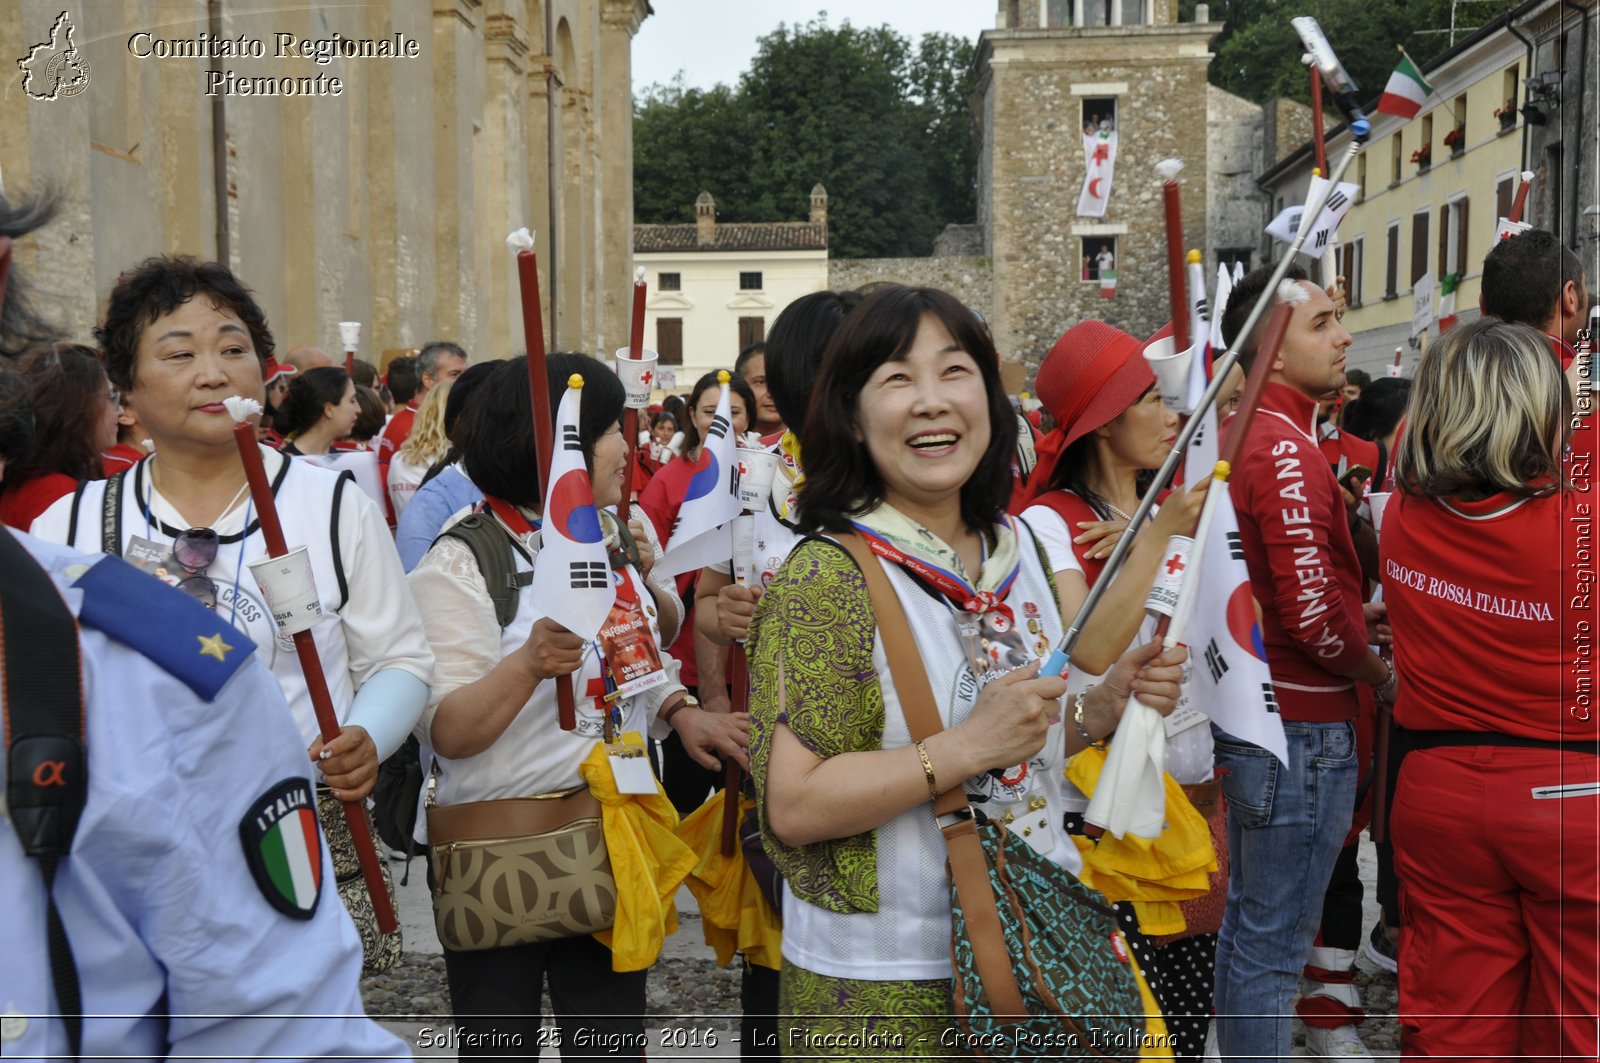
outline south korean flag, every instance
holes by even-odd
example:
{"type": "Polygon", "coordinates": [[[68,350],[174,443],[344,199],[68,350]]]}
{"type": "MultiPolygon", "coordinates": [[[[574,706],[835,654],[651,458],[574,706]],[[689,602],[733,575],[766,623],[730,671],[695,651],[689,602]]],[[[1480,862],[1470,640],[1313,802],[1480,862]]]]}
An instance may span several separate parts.
{"type": "Polygon", "coordinates": [[[733,556],[732,522],[743,510],[737,496],[738,464],[736,460],[736,441],[731,424],[729,374],[723,370],[719,375],[721,394],[703,449],[705,465],[693,474],[662,554],[653,569],[658,575],[674,575],[728,560],[733,556]]]}
{"type": "Polygon", "coordinates": [[[595,504],[578,431],[583,377],[573,373],[559,407],[555,427],[555,442],[546,489],[540,548],[535,567],[531,593],[552,620],[585,640],[594,640],[608,616],[615,599],[603,531],[595,504]]]}

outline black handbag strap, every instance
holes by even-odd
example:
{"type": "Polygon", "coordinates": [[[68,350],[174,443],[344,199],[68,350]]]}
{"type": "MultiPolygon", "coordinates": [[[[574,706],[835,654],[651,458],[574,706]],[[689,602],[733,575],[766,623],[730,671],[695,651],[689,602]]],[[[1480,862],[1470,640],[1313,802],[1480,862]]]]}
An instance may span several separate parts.
{"type": "Polygon", "coordinates": [[[110,477],[104,488],[102,508],[102,535],[101,552],[112,556],[121,557],[123,553],[121,531],[122,490],[126,479],[126,469],[110,477]]]}
{"type": "Polygon", "coordinates": [[[6,752],[6,798],[10,818],[23,851],[38,862],[45,886],[48,950],[54,987],[72,1058],[77,1059],[82,1050],[82,1011],[81,992],[72,951],[52,893],[59,863],[69,852],[87,795],[87,760],[85,756],[81,659],[76,621],[48,575],[8,531],[0,531],[0,641],[4,655],[3,705],[6,752]]]}
{"type": "MultiPolygon", "coordinates": [[[[947,845],[951,877],[963,912],[978,974],[995,1018],[1021,1021],[1027,1013],[1014,973],[989,874],[989,865],[977,833],[977,826],[962,783],[942,792],[934,805],[935,820],[947,845]]],[[[913,742],[919,742],[943,730],[930,683],[903,607],[875,555],[860,536],[852,532],[837,534],[837,541],[851,554],[865,579],[891,676],[913,742]]]]}

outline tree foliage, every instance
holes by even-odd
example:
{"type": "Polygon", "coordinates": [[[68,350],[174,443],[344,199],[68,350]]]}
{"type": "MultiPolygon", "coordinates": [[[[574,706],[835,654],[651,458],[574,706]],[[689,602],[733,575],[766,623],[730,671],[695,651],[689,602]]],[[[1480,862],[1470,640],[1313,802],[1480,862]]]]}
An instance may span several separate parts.
{"type": "Polygon", "coordinates": [[[737,88],[689,89],[680,83],[648,89],[635,107],[635,219],[641,222],[691,221],[697,193],[711,191],[722,221],[792,220],[808,216],[810,188],[820,181],[829,191],[830,252],[837,257],[882,257],[926,254],[945,223],[972,221],[975,201],[975,150],[968,104],[973,82],[971,43],[949,35],[929,34],[916,46],[890,28],[831,27],[822,18],[801,26],[782,25],[759,41],[758,52],[737,88]]]}
{"type": "MultiPolygon", "coordinates": [[[[1451,0],[1210,0],[1211,19],[1225,21],[1225,27],[1212,46],[1216,57],[1210,67],[1209,82],[1255,103],[1265,103],[1278,95],[1309,103],[1309,76],[1300,61],[1303,49],[1289,20],[1298,15],[1316,16],[1339,57],[1367,100],[1376,100],[1399,59],[1395,45],[1401,45],[1421,67],[1450,47],[1449,33],[1432,32],[1450,27],[1451,0]]],[[[1474,28],[1510,6],[1509,0],[1471,0],[1458,4],[1458,42],[1474,28]]],[[[1181,19],[1192,20],[1196,0],[1180,0],[1181,19]]]]}

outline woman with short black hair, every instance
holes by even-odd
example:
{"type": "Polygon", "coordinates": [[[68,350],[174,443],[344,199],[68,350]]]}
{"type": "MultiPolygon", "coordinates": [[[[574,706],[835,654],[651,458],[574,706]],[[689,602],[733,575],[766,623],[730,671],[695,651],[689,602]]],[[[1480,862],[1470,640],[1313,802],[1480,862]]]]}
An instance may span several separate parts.
{"type": "Polygon", "coordinates": [[[1063,717],[1064,678],[1036,674],[1063,630],[1046,558],[1026,525],[1005,515],[1016,426],[989,334],[975,315],[952,296],[932,289],[889,286],[871,294],[844,320],[828,347],[800,437],[806,463],[797,516],[810,536],[791,553],[761,600],[750,637],[752,761],[765,848],[785,877],[780,1014],[805,1017],[815,1054],[837,1036],[875,1035],[874,1046],[904,1043],[906,1055],[924,1056],[952,1021],[951,916],[944,845],[929,807],[937,795],[961,786],[975,808],[999,820],[1018,810],[1057,827],[1036,844],[1070,872],[1082,867],[1076,848],[1059,829],[1065,757],[1114,730],[1131,690],[1163,713],[1175,706],[1184,651],[1157,656],[1158,644],[1129,653],[1063,717]],[[835,537],[852,531],[866,540],[905,611],[945,729],[915,744],[883,654],[863,574],[835,537]]]}
{"type": "MultiPolygon", "coordinates": [[[[544,495],[538,472],[526,357],[499,366],[472,399],[461,434],[462,459],[486,498],[475,516],[508,554],[507,564],[516,574],[515,614],[503,628],[475,548],[451,533],[450,523],[409,577],[438,660],[433,695],[424,723],[439,764],[436,801],[441,806],[568,791],[585,785],[579,765],[590,755],[613,714],[618,732],[676,733],[701,756],[715,752],[743,761],[744,728],[728,717],[702,712],[669,670],[667,681],[641,692],[608,699],[605,676],[612,674],[604,639],[585,641],[555,622],[529,590],[539,558],[539,531],[544,495]],[[570,675],[576,696],[576,729],[559,729],[554,679],[570,675]]],[[[537,1046],[546,977],[557,1028],[570,1047],[578,1030],[625,1045],[643,1037],[646,971],[613,971],[612,950],[588,934],[518,945],[444,951],[447,978],[463,1055],[503,1054],[495,1045],[537,1046]]],[[[552,404],[557,409],[572,374],[584,379],[577,434],[604,532],[616,543],[619,535],[612,507],[624,490],[627,454],[619,425],[625,394],[615,375],[591,356],[555,352],[546,359],[552,404]]],[[[655,552],[643,543],[638,567],[613,548],[614,615],[638,616],[661,654],[662,628],[676,620],[674,596],[646,579],[655,552]]]]}

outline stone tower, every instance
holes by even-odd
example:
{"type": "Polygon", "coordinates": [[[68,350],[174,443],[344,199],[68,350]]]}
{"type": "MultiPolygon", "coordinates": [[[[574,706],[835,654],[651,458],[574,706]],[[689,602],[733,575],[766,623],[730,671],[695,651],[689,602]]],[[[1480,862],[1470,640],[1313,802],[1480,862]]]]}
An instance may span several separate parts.
{"type": "Polygon", "coordinates": [[[814,224],[826,224],[828,215],[828,195],[824,186],[820,182],[815,184],[810,193],[810,210],[809,221],[814,224]]]}
{"type": "Polygon", "coordinates": [[[999,0],[997,26],[981,35],[976,57],[978,80],[973,102],[979,127],[978,215],[993,270],[992,328],[1003,355],[1036,365],[1063,331],[1081,319],[1101,318],[1141,338],[1153,332],[1169,317],[1162,196],[1155,165],[1165,158],[1180,158],[1185,247],[1206,248],[1207,78],[1211,42],[1222,24],[1177,22],[1177,0],[999,0]],[[1084,130],[1110,122],[1118,135],[1113,180],[1103,217],[1085,217],[1076,213],[1086,177],[1084,130]],[[1105,299],[1099,277],[1107,253],[1115,266],[1115,296],[1105,299]]]}

